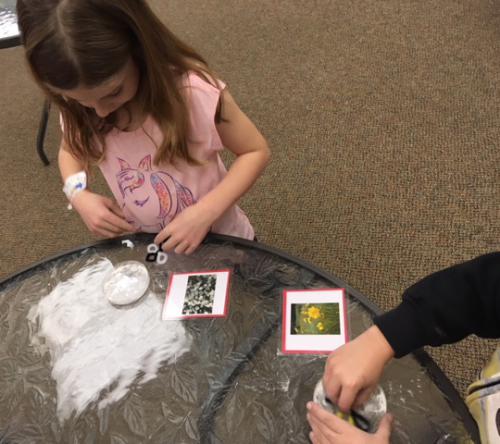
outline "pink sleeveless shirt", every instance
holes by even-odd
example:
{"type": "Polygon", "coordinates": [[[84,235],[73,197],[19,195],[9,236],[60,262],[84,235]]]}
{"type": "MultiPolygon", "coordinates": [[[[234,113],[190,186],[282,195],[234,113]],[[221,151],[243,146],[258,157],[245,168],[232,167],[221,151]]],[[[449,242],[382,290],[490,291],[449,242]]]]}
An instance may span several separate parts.
{"type": "MultiPolygon", "coordinates": [[[[158,166],[153,163],[155,153],[162,140],[162,132],[152,117],[147,118],[141,128],[134,131],[126,132],[115,129],[108,133],[105,140],[106,145],[105,158],[99,166],[118,204],[123,210],[127,220],[141,231],[154,233],[158,232],[186,207],[195,203],[216,186],[225,176],[227,171],[219,155],[220,151],[224,148],[215,125],[214,118],[221,91],[193,73],[189,73],[183,80],[183,91],[190,117],[191,129],[188,139],[188,148],[191,156],[200,161],[201,165],[191,165],[182,160],[177,161],[175,166],[170,164],[158,166]]],[[[254,231],[247,217],[239,207],[234,205],[225,212],[211,227],[212,232],[250,239],[254,239],[254,231]]],[[[224,84],[219,82],[223,89],[224,84]]]]}

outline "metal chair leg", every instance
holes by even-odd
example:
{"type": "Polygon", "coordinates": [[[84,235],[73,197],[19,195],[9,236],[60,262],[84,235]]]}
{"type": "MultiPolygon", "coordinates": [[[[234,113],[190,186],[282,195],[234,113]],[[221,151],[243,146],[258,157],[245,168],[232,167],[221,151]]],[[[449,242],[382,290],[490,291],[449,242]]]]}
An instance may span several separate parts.
{"type": "Polygon", "coordinates": [[[47,100],[45,100],[43,107],[39,126],[37,136],[36,147],[38,154],[44,165],[49,165],[49,161],[44,151],[44,143],[47,126],[50,109],[50,102],[47,100]]]}

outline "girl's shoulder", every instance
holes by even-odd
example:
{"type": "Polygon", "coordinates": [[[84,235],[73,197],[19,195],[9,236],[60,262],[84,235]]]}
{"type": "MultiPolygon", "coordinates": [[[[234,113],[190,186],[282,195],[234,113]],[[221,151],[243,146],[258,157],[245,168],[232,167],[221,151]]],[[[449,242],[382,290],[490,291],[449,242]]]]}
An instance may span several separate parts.
{"type": "Polygon", "coordinates": [[[221,80],[208,75],[203,72],[193,71],[188,71],[182,77],[180,91],[183,96],[188,109],[191,115],[192,121],[199,121],[200,119],[209,118],[213,123],[220,105],[221,94],[226,86],[221,80]]]}
{"type": "Polygon", "coordinates": [[[216,127],[217,117],[222,91],[226,85],[218,79],[205,76],[196,71],[187,71],[181,80],[181,87],[180,92],[184,99],[190,122],[190,141],[196,141],[197,157],[203,159],[205,155],[200,152],[204,148],[210,152],[222,150],[223,146],[216,127]]]}
{"type": "Polygon", "coordinates": [[[226,87],[225,83],[219,79],[212,76],[207,73],[195,71],[191,70],[182,75],[180,85],[181,90],[191,90],[195,92],[197,91],[211,93],[215,93],[220,96],[221,91],[226,87]]]}

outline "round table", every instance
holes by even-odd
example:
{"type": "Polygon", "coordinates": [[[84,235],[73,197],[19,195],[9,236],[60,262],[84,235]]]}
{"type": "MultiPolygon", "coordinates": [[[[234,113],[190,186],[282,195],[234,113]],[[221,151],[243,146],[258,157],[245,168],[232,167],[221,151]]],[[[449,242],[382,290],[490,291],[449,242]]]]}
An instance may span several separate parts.
{"type": "MultiPolygon", "coordinates": [[[[309,429],[306,419],[306,402],[312,399],[313,390],[323,371],[326,355],[283,355],[280,351],[282,294],[284,289],[346,288],[350,337],[354,338],[371,325],[373,316],[380,311],[364,297],[337,278],[306,263],[260,243],[211,234],[192,256],[169,254],[165,264],[144,261],[153,236],[140,234],[94,244],[47,260],[5,279],[0,286],[0,436],[5,443],[35,442],[52,443],[257,443],[307,443],[309,429]],[[171,273],[231,269],[228,317],[161,322],[161,310],[171,273]],[[133,306],[117,308],[101,304],[101,309],[95,309],[101,269],[131,260],[146,264],[151,278],[150,292],[133,306]],[[75,282],[79,282],[77,299],[67,299],[75,296],[75,282]]],[[[395,416],[393,443],[442,443],[479,441],[475,425],[458,393],[426,353],[419,352],[388,364],[381,383],[388,400],[388,408],[395,416]]]]}

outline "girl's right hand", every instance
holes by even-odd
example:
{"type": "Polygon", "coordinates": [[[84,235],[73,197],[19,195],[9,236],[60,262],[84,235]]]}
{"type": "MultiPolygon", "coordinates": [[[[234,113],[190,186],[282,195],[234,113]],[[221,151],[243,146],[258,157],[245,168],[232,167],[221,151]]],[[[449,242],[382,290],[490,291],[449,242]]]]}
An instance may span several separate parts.
{"type": "Polygon", "coordinates": [[[123,212],[118,206],[116,202],[106,197],[93,193],[88,190],[84,190],[74,195],[71,203],[73,207],[79,214],[90,231],[94,234],[101,237],[110,238],[130,233],[135,231],[134,227],[126,221],[123,212]]]}

